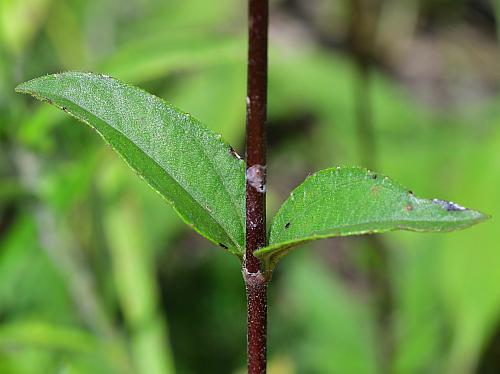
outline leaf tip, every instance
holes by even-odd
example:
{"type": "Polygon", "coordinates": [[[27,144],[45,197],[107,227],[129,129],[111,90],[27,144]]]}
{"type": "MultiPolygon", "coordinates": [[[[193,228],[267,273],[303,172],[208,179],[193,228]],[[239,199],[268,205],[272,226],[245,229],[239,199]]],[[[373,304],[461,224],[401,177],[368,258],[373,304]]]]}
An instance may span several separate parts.
{"type": "Polygon", "coordinates": [[[487,220],[491,218],[491,216],[482,212],[464,207],[452,201],[443,200],[439,199],[430,200],[432,204],[437,205],[450,214],[457,214],[462,215],[469,218],[471,225],[487,220]]]}
{"type": "Polygon", "coordinates": [[[37,77],[19,84],[15,87],[15,92],[19,93],[28,94],[34,95],[36,92],[36,87],[38,87],[40,82],[45,80],[50,77],[54,77],[58,74],[54,74],[52,75],[48,75],[37,77]]]}
{"type": "Polygon", "coordinates": [[[18,93],[27,93],[27,89],[29,81],[25,82],[23,82],[17,85],[14,90],[18,93]]]}
{"type": "Polygon", "coordinates": [[[476,223],[480,223],[481,222],[486,221],[492,218],[492,215],[483,213],[478,211],[474,211],[474,212],[476,216],[476,223]]]}
{"type": "Polygon", "coordinates": [[[78,74],[78,72],[66,71],[67,72],[62,72],[50,74],[45,75],[34,78],[21,83],[15,87],[15,92],[28,94],[35,95],[37,91],[43,88],[48,82],[62,78],[72,74],[78,74]]]}

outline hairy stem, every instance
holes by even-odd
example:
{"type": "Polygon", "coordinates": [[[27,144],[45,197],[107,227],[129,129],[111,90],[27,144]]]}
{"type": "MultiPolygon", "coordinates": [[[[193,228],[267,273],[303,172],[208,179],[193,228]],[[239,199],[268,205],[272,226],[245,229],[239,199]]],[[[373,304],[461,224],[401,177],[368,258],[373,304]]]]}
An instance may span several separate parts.
{"type": "Polygon", "coordinates": [[[267,280],[261,272],[261,262],[253,255],[254,251],[266,245],[266,219],[265,212],[266,168],[266,153],[265,130],[267,95],[267,55],[268,33],[268,0],[249,0],[248,18],[249,36],[247,92],[246,162],[246,252],[243,264],[243,274],[246,285],[247,299],[247,334],[248,374],[266,373],[266,341],[267,319],[267,280]]]}

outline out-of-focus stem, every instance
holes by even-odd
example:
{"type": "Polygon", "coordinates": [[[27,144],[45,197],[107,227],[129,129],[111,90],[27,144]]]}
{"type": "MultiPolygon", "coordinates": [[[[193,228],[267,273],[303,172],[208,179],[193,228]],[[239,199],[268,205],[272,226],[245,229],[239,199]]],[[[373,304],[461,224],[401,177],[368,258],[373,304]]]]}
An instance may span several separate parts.
{"type": "Polygon", "coordinates": [[[359,153],[362,163],[366,166],[372,168],[376,165],[376,153],[375,140],[373,128],[373,117],[370,92],[371,72],[371,67],[374,56],[375,30],[375,24],[378,12],[376,12],[378,0],[348,0],[349,12],[349,32],[348,36],[354,60],[355,78],[354,84],[356,125],[358,134],[359,153]]]}
{"type": "MultiPolygon", "coordinates": [[[[132,371],[126,350],[122,340],[100,301],[94,286],[95,282],[87,267],[82,263],[78,249],[69,231],[65,226],[58,224],[56,216],[48,206],[42,201],[36,201],[33,206],[33,216],[38,229],[40,244],[66,281],[71,295],[82,319],[95,333],[111,343],[112,349],[110,358],[121,372],[128,373],[132,371]]],[[[14,158],[17,162],[17,167],[19,171],[21,182],[26,189],[36,195],[40,188],[40,170],[41,166],[35,156],[22,149],[17,149],[14,158]]]]}
{"type": "Polygon", "coordinates": [[[142,235],[141,216],[131,196],[117,204],[108,203],[104,221],[108,237],[109,248],[112,264],[112,274],[115,280],[118,298],[128,331],[130,343],[130,348],[137,374],[170,374],[175,372],[172,354],[167,334],[167,324],[160,314],[158,303],[158,290],[156,286],[154,263],[149,249],[144,246],[146,240],[142,235]]]}
{"type": "MultiPolygon", "coordinates": [[[[377,153],[374,128],[371,92],[371,70],[375,55],[376,29],[381,2],[377,0],[349,0],[350,19],[349,26],[349,40],[354,60],[355,77],[354,82],[355,119],[358,136],[359,155],[363,166],[373,169],[377,164],[377,153]]],[[[391,324],[390,315],[392,307],[392,299],[388,272],[389,270],[388,249],[382,239],[376,236],[367,236],[366,241],[372,250],[369,255],[370,269],[368,276],[374,295],[374,308],[376,313],[378,337],[380,341],[380,372],[391,372],[393,349],[393,337],[391,333],[391,324]]]]}
{"type": "Polygon", "coordinates": [[[377,161],[377,156],[373,123],[373,116],[370,90],[371,86],[371,68],[368,62],[358,57],[355,63],[355,83],[354,87],[355,93],[355,107],[356,123],[358,135],[359,154],[362,165],[371,169],[375,168],[377,161]]]}

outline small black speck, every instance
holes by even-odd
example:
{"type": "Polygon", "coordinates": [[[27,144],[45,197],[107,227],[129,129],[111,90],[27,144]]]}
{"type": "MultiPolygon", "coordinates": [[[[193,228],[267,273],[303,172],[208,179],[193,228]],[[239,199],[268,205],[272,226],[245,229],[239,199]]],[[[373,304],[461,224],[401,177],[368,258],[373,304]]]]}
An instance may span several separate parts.
{"type": "Polygon", "coordinates": [[[290,226],[290,222],[289,222],[287,223],[286,223],[285,227],[287,230],[290,226]]]}
{"type": "Polygon", "coordinates": [[[220,247],[221,247],[227,250],[229,248],[227,246],[221,243],[218,243],[220,247]]]}
{"type": "Polygon", "coordinates": [[[377,174],[374,174],[372,175],[371,176],[372,179],[377,179],[378,175],[377,177],[377,174]]]}
{"type": "Polygon", "coordinates": [[[408,194],[413,195],[413,191],[409,190],[408,193],[408,194]]]}
{"type": "Polygon", "coordinates": [[[241,158],[236,152],[233,147],[230,147],[229,152],[233,157],[239,160],[241,160],[241,158]]]}
{"type": "Polygon", "coordinates": [[[63,107],[60,108],[64,111],[68,110],[67,109],[67,108],[63,106],[63,107]]]}

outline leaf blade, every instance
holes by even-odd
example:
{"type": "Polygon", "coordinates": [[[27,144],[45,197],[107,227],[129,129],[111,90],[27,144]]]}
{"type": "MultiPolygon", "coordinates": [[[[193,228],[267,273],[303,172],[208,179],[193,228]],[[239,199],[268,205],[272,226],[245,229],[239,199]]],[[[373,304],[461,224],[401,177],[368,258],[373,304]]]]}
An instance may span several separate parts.
{"type": "Polygon", "coordinates": [[[229,248],[231,252],[241,256],[244,246],[244,162],[231,156],[231,147],[222,141],[220,136],[205,128],[200,122],[153,95],[107,76],[76,72],[70,72],[37,78],[19,85],[15,91],[29,94],[55,105],[93,128],[148,184],[170,202],[184,221],[209,240],[229,248]]]}
{"type": "Polygon", "coordinates": [[[310,176],[292,192],[289,198],[285,201],[272,221],[269,237],[269,245],[255,252],[255,256],[264,258],[268,267],[272,268],[280,257],[287,253],[292,247],[305,242],[324,238],[401,230],[438,232],[462,229],[485,220],[488,216],[447,201],[435,199],[431,200],[418,198],[400,185],[388,178],[358,167],[346,167],[322,170],[310,176]]]}

